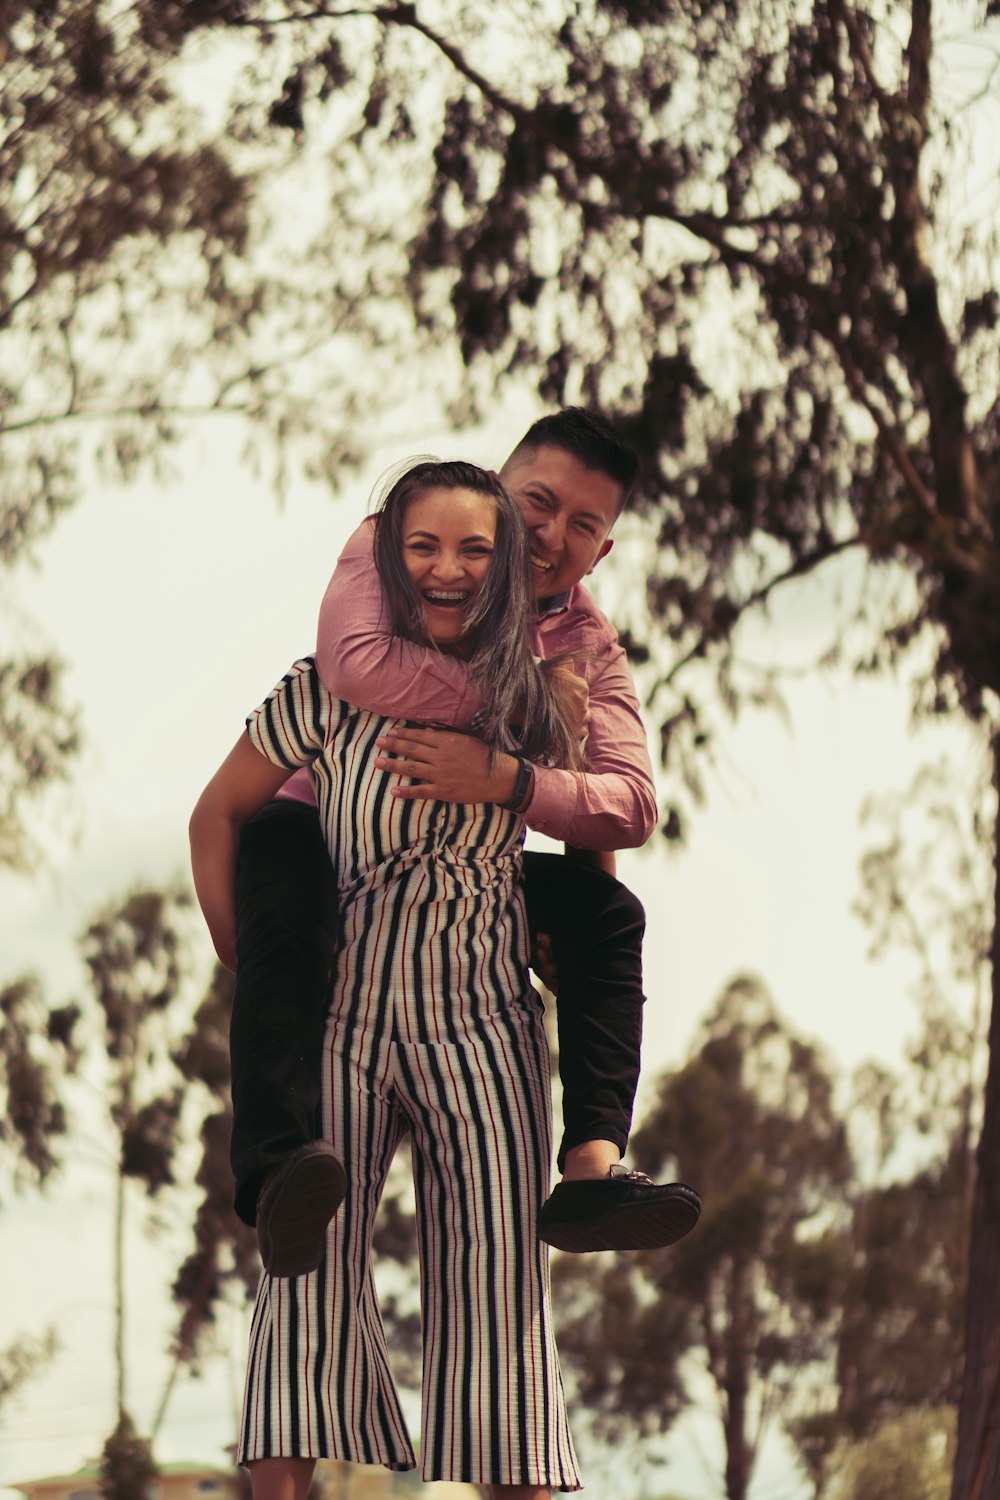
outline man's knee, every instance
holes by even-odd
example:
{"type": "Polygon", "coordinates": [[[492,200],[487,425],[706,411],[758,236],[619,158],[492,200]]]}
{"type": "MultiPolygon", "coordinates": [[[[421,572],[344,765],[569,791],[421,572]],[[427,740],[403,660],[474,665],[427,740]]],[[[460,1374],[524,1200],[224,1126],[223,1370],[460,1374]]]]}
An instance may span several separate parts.
{"type": "Polygon", "coordinates": [[[579,953],[593,953],[610,948],[640,950],[645,930],[645,911],[639,898],[621,882],[604,872],[579,867],[573,876],[569,899],[564,908],[564,920],[558,933],[551,934],[559,946],[570,941],[579,953]]]}
{"type": "Polygon", "coordinates": [[[642,939],[645,929],[645,912],[641,901],[628,887],[614,877],[596,870],[586,872],[589,877],[586,898],[580,905],[580,917],[584,919],[595,941],[642,939]]]}
{"type": "Polygon", "coordinates": [[[640,937],[644,934],[646,922],[646,914],[642,903],[632,890],[617,881],[619,889],[617,899],[621,922],[624,927],[637,931],[640,937]]]}

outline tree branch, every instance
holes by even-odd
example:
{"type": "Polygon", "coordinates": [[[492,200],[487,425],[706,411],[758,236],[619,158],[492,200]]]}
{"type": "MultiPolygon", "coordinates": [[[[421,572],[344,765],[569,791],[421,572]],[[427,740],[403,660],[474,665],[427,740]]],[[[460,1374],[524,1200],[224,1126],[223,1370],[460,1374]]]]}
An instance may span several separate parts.
{"type": "Polygon", "coordinates": [[[892,131],[895,108],[895,99],[883,89],[877,78],[871,51],[859,25],[857,17],[850,0],[830,0],[831,13],[837,16],[844,28],[848,38],[851,55],[860,69],[877,104],[885,126],[892,131]]]}
{"type": "MultiPolygon", "coordinates": [[[[403,0],[395,5],[378,6],[373,13],[383,24],[404,26],[421,34],[437,48],[460,74],[473,84],[494,107],[508,114],[517,123],[539,123],[532,108],[512,99],[497,88],[482,74],[468,62],[461,51],[418,17],[416,6],[403,0]]],[[[562,140],[542,129],[536,132],[551,139],[565,150],[562,140]]]]}
{"type": "Polygon", "coordinates": [[[910,37],[907,45],[906,54],[909,66],[909,78],[907,96],[909,111],[925,133],[927,126],[927,110],[930,93],[930,65],[932,45],[931,0],[912,0],[912,19],[910,37]]]}
{"type": "Polygon", "coordinates": [[[900,436],[871,396],[866,381],[855,363],[846,342],[829,325],[821,332],[836,354],[852,395],[869,413],[877,428],[880,439],[893,460],[910,494],[922,512],[929,518],[937,518],[937,510],[934,500],[921,479],[900,436]]]}
{"type": "Polygon", "coordinates": [[[650,709],[656,696],[663,687],[669,686],[683,669],[693,661],[704,656],[712,644],[725,638],[750,610],[767,602],[771,594],[784,584],[808,574],[827,560],[857,546],[866,547],[865,538],[859,533],[847,538],[827,545],[797,559],[783,572],[774,576],[743,600],[733,606],[735,612],[724,635],[716,630],[706,629],[702,631],[693,646],[672,665],[670,669],[655,682],[647,697],[645,706],[650,709]]]}
{"type": "Polygon", "coordinates": [[[69,408],[61,412],[44,413],[6,424],[0,424],[0,441],[11,434],[39,427],[47,427],[69,422],[98,421],[123,417],[148,417],[162,415],[190,418],[220,413],[239,415],[249,410],[250,403],[224,404],[220,399],[209,403],[187,406],[181,404],[141,403],[103,408],[69,408]]]}

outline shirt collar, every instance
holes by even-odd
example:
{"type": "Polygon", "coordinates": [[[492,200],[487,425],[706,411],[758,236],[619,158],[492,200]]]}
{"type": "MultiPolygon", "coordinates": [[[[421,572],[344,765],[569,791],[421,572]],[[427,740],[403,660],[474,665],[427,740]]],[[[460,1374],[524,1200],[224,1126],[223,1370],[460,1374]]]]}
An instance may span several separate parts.
{"type": "Polygon", "coordinates": [[[567,590],[561,593],[554,595],[545,600],[538,612],[539,618],[547,618],[564,612],[568,609],[571,590],[567,590]]]}

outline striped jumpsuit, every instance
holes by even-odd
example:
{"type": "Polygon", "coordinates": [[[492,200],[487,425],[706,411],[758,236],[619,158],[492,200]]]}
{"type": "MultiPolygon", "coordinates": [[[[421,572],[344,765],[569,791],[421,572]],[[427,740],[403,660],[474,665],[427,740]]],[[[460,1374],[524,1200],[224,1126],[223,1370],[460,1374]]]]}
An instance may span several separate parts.
{"type": "Polygon", "coordinates": [[[392,775],[375,769],[376,738],[393,722],[330,697],[309,658],[299,661],[247,723],[252,744],[278,766],[312,765],[320,814],[339,887],[340,929],[321,1064],[323,1133],[346,1162],[348,1195],[328,1231],[326,1258],[317,1271],[296,1279],[261,1278],[252,1322],[239,1462],[268,1457],[326,1457],[410,1469],[416,1460],[392,1378],[371,1267],[374,1220],[392,1157],[409,1131],[414,1165],[423,1334],[421,1474],[423,1479],[580,1488],[552,1330],[547,1248],[535,1238],[536,1211],[548,1187],[551,1145],[549,1064],[540,1006],[527,974],[527,930],[519,880],[523,824],[500,807],[391,798],[392,775]]]}

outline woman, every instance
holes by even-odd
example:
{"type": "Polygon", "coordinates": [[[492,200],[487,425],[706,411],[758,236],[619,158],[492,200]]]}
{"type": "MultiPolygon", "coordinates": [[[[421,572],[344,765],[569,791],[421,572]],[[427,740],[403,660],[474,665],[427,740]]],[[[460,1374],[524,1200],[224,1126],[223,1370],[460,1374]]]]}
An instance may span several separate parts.
{"type": "MultiPolygon", "coordinates": [[[[523,828],[516,810],[530,798],[528,759],[520,760],[508,805],[461,805],[394,799],[377,743],[390,721],[329,698],[308,658],[297,663],[261,707],[199,801],[191,825],[195,885],[220,957],[232,952],[234,859],[241,825],[301,765],[310,764],[339,893],[340,931],[323,1054],[323,1133],[346,1163],[347,1191],[318,1270],[290,1281],[262,1277],[254,1316],[239,1459],[251,1465],[255,1500],[303,1500],[319,1455],[410,1469],[416,1462],[391,1376],[370,1266],[373,1221],[391,1160],[407,1132],[413,1149],[424,1332],[422,1478],[477,1482],[507,1500],[525,1500],[579,1487],[551,1328],[547,1252],[534,1233],[550,1167],[549,1069],[540,1006],[527,974],[527,929],[518,883],[523,828]]],[[[577,732],[563,711],[555,682],[535,664],[525,628],[532,597],[526,539],[519,512],[496,477],[467,464],[419,463],[392,484],[377,518],[375,554],[397,631],[466,658],[487,702],[476,729],[497,754],[516,742],[525,757],[577,763],[577,732]]]]}

